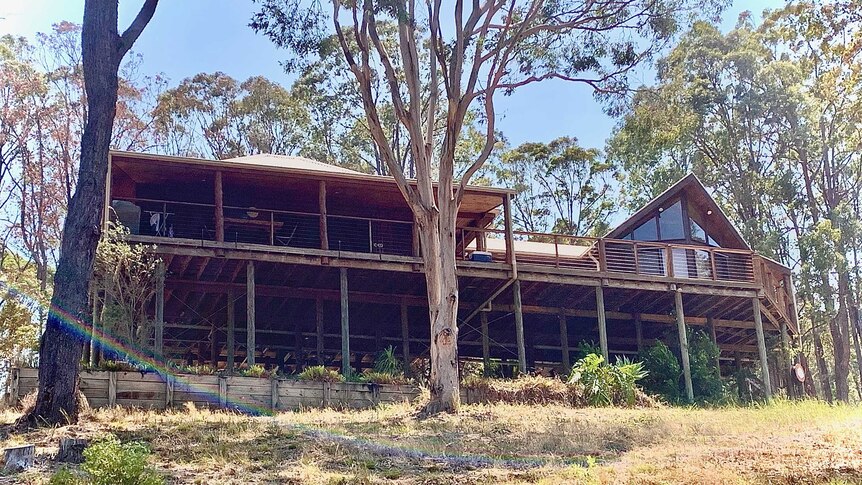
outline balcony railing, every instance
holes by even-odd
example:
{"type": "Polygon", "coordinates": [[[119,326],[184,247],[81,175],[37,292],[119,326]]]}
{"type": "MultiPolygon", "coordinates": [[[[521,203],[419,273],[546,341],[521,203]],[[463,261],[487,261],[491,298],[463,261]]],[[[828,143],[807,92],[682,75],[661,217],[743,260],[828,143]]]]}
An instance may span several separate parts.
{"type": "MultiPolygon", "coordinates": [[[[532,265],[593,272],[639,275],[644,279],[667,278],[737,282],[760,282],[755,275],[755,255],[748,251],[699,246],[598,238],[515,231],[512,235],[517,263],[523,265],[532,265]]],[[[112,202],[112,214],[135,234],[150,236],[218,241],[215,205],[139,198],[115,198],[112,202]]],[[[316,249],[321,249],[321,215],[314,213],[228,206],[223,206],[223,242],[230,243],[316,249]]],[[[419,256],[419,249],[412,222],[336,215],[326,215],[326,226],[329,250],[346,252],[404,256],[419,256]]],[[[482,228],[459,228],[456,235],[458,256],[463,260],[482,260],[473,254],[489,253],[493,262],[510,262],[505,230],[482,228]]]]}
{"type": "MultiPolygon", "coordinates": [[[[513,231],[514,248],[518,264],[529,264],[590,271],[639,275],[649,278],[676,278],[698,280],[755,282],[754,265],[754,253],[749,251],[700,246],[574,236],[518,231],[513,231]]],[[[473,256],[476,251],[490,253],[493,260],[506,260],[507,253],[505,231],[497,229],[464,228],[459,230],[459,255],[465,259],[481,259],[473,256]]]]}
{"type": "MultiPolygon", "coordinates": [[[[136,198],[115,198],[112,202],[112,215],[130,229],[131,234],[172,238],[197,239],[204,241],[218,241],[215,206],[211,204],[181,202],[136,198]]],[[[251,207],[223,206],[223,241],[227,243],[248,244],[317,249],[321,248],[320,214],[314,213],[262,209],[251,207]]],[[[409,256],[413,254],[412,222],[336,215],[327,215],[328,249],[339,251],[409,256]]]]}

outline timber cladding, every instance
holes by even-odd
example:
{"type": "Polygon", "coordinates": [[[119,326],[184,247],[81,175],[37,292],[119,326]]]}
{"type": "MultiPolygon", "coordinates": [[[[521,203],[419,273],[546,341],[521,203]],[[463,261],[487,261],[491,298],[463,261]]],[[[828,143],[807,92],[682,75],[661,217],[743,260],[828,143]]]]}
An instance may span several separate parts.
{"type": "MultiPolygon", "coordinates": [[[[294,410],[311,407],[363,408],[385,403],[412,401],[420,393],[416,387],[405,385],[382,385],[366,383],[332,383],[234,376],[227,377],[212,375],[203,376],[189,375],[169,376],[148,372],[98,371],[81,371],[79,379],[79,388],[87,398],[91,407],[115,406],[163,409],[191,402],[197,407],[230,408],[252,413],[263,413],[273,410],[294,410]]],[[[13,380],[18,384],[11,389],[18,391],[12,395],[13,403],[38,388],[38,368],[21,368],[13,370],[13,380]]]]}

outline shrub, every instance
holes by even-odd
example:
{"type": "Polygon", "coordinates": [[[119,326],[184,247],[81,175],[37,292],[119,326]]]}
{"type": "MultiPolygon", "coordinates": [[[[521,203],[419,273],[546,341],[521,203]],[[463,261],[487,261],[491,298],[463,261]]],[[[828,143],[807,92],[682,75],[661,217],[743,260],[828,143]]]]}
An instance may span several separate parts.
{"type": "Polygon", "coordinates": [[[725,388],[718,369],[715,364],[720,352],[719,348],[704,331],[697,329],[689,329],[688,334],[690,365],[694,394],[698,401],[714,403],[722,402],[725,398],[725,388]]]}
{"type": "Polygon", "coordinates": [[[652,394],[660,396],[668,402],[678,402],[680,398],[680,380],[682,372],[677,358],[668,346],[659,340],[656,344],[641,351],[639,357],[647,374],[642,382],[644,390],[652,394]]]}
{"type": "Polygon", "coordinates": [[[321,365],[306,368],[297,375],[297,379],[305,381],[324,382],[344,382],[344,377],[339,372],[329,369],[321,365]]]}
{"type": "Polygon", "coordinates": [[[243,364],[237,371],[238,375],[246,377],[255,377],[259,378],[264,377],[271,377],[276,375],[278,369],[276,368],[270,371],[267,370],[264,366],[260,364],[256,364],[249,366],[247,364],[243,364]]]}
{"type": "Polygon", "coordinates": [[[613,365],[607,364],[602,356],[597,354],[590,354],[574,363],[568,383],[582,385],[584,396],[589,404],[593,406],[605,406],[617,404],[621,404],[630,406],[636,403],[638,395],[637,381],[643,378],[646,374],[640,362],[633,363],[627,359],[620,359],[613,365]]]}
{"type": "Polygon", "coordinates": [[[137,442],[122,443],[115,437],[111,435],[106,438],[91,445],[83,453],[85,460],[81,467],[82,474],[77,474],[66,468],[59,469],[51,478],[50,485],[70,485],[77,484],[100,485],[159,485],[164,483],[163,479],[148,463],[150,452],[145,444],[137,442]]]}
{"type": "Polygon", "coordinates": [[[376,357],[374,365],[374,371],[381,374],[398,375],[403,375],[403,365],[396,355],[393,346],[389,346],[385,349],[380,351],[376,357]]]}
{"type": "Polygon", "coordinates": [[[386,384],[397,385],[406,384],[411,381],[402,374],[392,374],[369,369],[368,369],[359,374],[363,382],[367,382],[379,384],[386,384]]]}

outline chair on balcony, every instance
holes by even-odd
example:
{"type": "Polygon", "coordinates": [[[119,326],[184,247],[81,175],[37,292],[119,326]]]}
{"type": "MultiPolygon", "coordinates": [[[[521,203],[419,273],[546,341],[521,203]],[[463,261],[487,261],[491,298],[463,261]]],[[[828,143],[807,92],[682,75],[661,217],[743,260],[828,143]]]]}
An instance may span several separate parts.
{"type": "Polygon", "coordinates": [[[275,234],[275,244],[283,246],[290,246],[292,240],[296,233],[298,225],[293,225],[292,229],[288,233],[286,230],[275,234]]]}

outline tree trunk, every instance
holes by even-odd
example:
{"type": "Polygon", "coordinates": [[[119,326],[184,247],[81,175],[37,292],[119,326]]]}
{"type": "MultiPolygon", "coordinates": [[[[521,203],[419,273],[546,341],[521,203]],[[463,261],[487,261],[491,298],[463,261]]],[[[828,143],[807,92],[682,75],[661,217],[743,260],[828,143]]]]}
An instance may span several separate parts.
{"type": "Polygon", "coordinates": [[[832,334],[834,351],[836,398],[845,403],[849,402],[850,349],[850,330],[849,311],[847,299],[850,291],[848,274],[843,269],[838,276],[838,313],[831,321],[830,329],[832,334]]]}
{"type": "Polygon", "coordinates": [[[456,412],[460,406],[457,340],[458,336],[457,313],[459,299],[455,257],[455,216],[442,212],[418,216],[417,221],[422,248],[428,298],[431,333],[430,362],[430,374],[429,383],[431,398],[425,409],[425,413],[432,414],[442,412],[456,412]]]}
{"type": "Polygon", "coordinates": [[[96,248],[99,240],[106,181],[107,165],[118,91],[118,69],[121,60],[153,15],[158,0],[147,0],[132,24],[122,36],[117,34],[117,0],[86,0],[82,33],[82,55],[88,112],[87,121],[81,141],[81,156],[77,188],[69,206],[62,238],[60,255],[54,279],[54,289],[45,330],[40,345],[39,388],[33,412],[21,418],[30,424],[56,424],[76,421],[78,413],[77,391],[78,371],[84,344],[90,331],[88,292],[96,248]]]}
{"type": "Polygon", "coordinates": [[[827,402],[832,403],[832,393],[828,367],[824,355],[824,349],[822,341],[818,322],[812,322],[812,338],[814,347],[815,359],[816,360],[822,396],[827,402]]]}

